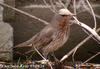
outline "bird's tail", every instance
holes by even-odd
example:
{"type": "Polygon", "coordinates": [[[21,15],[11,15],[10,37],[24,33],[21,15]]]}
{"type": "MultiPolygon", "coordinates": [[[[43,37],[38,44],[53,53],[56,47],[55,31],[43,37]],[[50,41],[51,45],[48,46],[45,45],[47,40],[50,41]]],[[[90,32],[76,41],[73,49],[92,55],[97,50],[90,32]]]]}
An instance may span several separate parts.
{"type": "Polygon", "coordinates": [[[15,46],[14,48],[18,48],[27,47],[32,47],[32,43],[34,40],[34,38],[38,35],[34,35],[33,37],[26,41],[22,43],[15,46]]]}

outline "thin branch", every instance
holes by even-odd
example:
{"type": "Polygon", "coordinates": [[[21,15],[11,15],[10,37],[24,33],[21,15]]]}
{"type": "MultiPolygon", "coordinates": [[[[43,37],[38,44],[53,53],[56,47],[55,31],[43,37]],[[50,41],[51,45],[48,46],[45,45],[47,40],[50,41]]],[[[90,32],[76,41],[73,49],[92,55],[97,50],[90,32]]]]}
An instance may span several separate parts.
{"type": "MultiPolygon", "coordinates": [[[[72,57],[74,61],[74,56],[79,47],[75,46],[76,48],[73,53],[72,56],[72,57]]],[[[84,29],[83,29],[85,32],[86,33],[94,39],[94,40],[98,42],[95,38],[91,35],[84,29]]],[[[80,43],[79,42],[79,44],[80,44],[80,43]]]]}
{"type": "Polygon", "coordinates": [[[81,64],[84,64],[91,60],[100,54],[100,52],[97,53],[88,59],[81,64]]]}
{"type": "MultiPolygon", "coordinates": [[[[95,30],[92,29],[88,26],[83,23],[78,21],[76,17],[72,17],[77,21],[76,25],[77,24],[80,26],[84,28],[93,34],[91,34],[91,35],[86,38],[81,42],[74,48],[68,53],[66,54],[68,55],[63,56],[63,58],[59,61],[61,62],[65,60],[67,58],[78,48],[82,46],[85,42],[91,38],[91,36],[94,36],[100,43],[100,37],[99,36],[95,31],[95,30]],[[81,24],[82,25],[80,25],[80,24],[81,24]]],[[[100,30],[100,28],[97,30],[97,31],[100,30]]]]}
{"type": "Polygon", "coordinates": [[[81,7],[82,5],[82,1],[84,0],[79,0],[77,5],[76,6],[77,9],[81,7]]]}
{"type": "Polygon", "coordinates": [[[92,29],[87,25],[79,21],[78,20],[75,16],[73,16],[74,20],[75,18],[76,24],[89,31],[94,37],[94,39],[95,37],[100,44],[100,37],[96,32],[94,29],[92,29]]]}
{"type": "Polygon", "coordinates": [[[74,13],[76,16],[76,0],[74,0],[73,5],[74,9],[74,13]]]}
{"type": "MultiPolygon", "coordinates": [[[[53,5],[53,10],[50,6],[49,8],[53,13],[56,13],[56,9],[55,11],[54,7],[53,5]]],[[[44,4],[47,6],[49,6],[49,4],[45,1],[47,0],[43,0],[44,4]]]]}
{"type": "MultiPolygon", "coordinates": [[[[74,12],[75,16],[77,14],[76,11],[76,0],[73,1],[74,12]]],[[[72,59],[73,63],[75,60],[74,59],[74,55],[72,55],[72,59]]]]}
{"type": "MultiPolygon", "coordinates": [[[[96,31],[97,24],[95,14],[93,9],[91,5],[88,0],[86,0],[87,3],[90,8],[91,12],[93,16],[94,22],[94,28],[96,31]]],[[[84,1],[83,0],[83,5],[86,6],[84,1]]],[[[86,8],[86,7],[85,6],[85,8],[86,8]]]]}
{"type": "Polygon", "coordinates": [[[6,7],[7,7],[20,13],[30,17],[36,19],[40,21],[46,25],[50,24],[44,20],[41,19],[28,13],[24,11],[20,10],[9,5],[8,4],[0,3],[1,6],[6,7]]]}
{"type": "MultiPolygon", "coordinates": [[[[79,8],[80,5],[81,5],[80,3],[82,3],[84,7],[85,8],[83,11],[85,10],[86,11],[86,10],[89,11],[89,13],[91,13],[93,17],[94,20],[94,28],[92,28],[96,30],[96,27],[97,27],[97,23],[96,23],[96,17],[93,9],[91,5],[88,0],[86,0],[86,3],[85,3],[85,0],[80,0],[78,4],[78,8],[77,9],[79,8]],[[86,6],[86,3],[88,4],[89,8],[86,6]],[[90,8],[91,11],[89,11],[89,8],[90,8]],[[85,10],[85,9],[87,9],[85,10]]],[[[76,13],[76,9],[75,8],[76,8],[75,2],[76,3],[76,0],[74,0],[73,5],[74,5],[74,13],[76,13]]]]}
{"type": "MultiPolygon", "coordinates": [[[[95,24],[94,23],[95,27],[93,28],[95,31],[96,27],[96,19],[94,13],[94,12],[89,2],[88,1],[88,0],[87,1],[88,3],[90,8],[92,11],[92,15],[94,15],[93,18],[94,16],[94,22],[95,24]]],[[[84,6],[86,10],[90,10],[89,9],[85,4],[84,0],[81,2],[79,3],[83,3],[83,7],[84,6]]],[[[74,13],[76,13],[75,2],[75,0],[74,1],[74,13]]],[[[77,49],[76,49],[73,54],[72,57],[74,61],[74,56],[77,49]]],[[[89,35],[91,35],[84,29],[82,29],[83,31],[89,35]]],[[[96,41],[97,41],[93,36],[92,38],[96,41]]]]}
{"type": "Polygon", "coordinates": [[[25,8],[50,8],[52,6],[48,5],[43,5],[39,4],[41,5],[27,5],[23,7],[25,8]]]}
{"type": "Polygon", "coordinates": [[[35,51],[45,60],[46,60],[48,59],[44,58],[42,54],[33,46],[35,51]]]}
{"type": "MultiPolygon", "coordinates": [[[[85,9],[78,12],[77,14],[79,14],[83,12],[87,11],[92,15],[94,15],[90,12],[89,8],[85,7],[85,4],[84,7],[85,9]]],[[[93,8],[100,7],[100,5],[92,5],[93,8]]],[[[95,13],[95,16],[100,19],[100,16],[99,15],[95,13]]]]}
{"type": "MultiPolygon", "coordinates": [[[[80,47],[87,41],[92,37],[90,36],[94,36],[92,34],[90,35],[83,40],[77,45],[74,47],[76,48],[74,48],[68,53],[60,60],[61,62],[68,58],[74,51],[80,47]]],[[[98,28],[97,31],[98,33],[100,30],[100,28],[98,28]]]]}
{"type": "Polygon", "coordinates": [[[59,2],[64,8],[68,8],[61,2],[63,1],[59,0],[59,2]]]}
{"type": "Polygon", "coordinates": [[[44,60],[48,62],[49,65],[51,69],[53,69],[53,68],[50,62],[48,61],[47,60],[44,56],[43,58],[43,55],[34,47],[35,50],[43,59],[44,60]]]}
{"type": "Polygon", "coordinates": [[[57,11],[54,5],[52,0],[50,0],[51,6],[55,12],[56,15],[57,13],[57,11]]]}
{"type": "Polygon", "coordinates": [[[65,6],[68,8],[68,7],[71,3],[72,0],[66,0],[65,6]]]}

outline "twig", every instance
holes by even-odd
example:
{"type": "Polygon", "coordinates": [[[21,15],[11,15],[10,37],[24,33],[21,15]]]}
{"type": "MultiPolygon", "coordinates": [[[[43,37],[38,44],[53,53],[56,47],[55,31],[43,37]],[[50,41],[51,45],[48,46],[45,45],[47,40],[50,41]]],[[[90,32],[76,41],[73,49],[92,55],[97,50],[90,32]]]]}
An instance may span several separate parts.
{"type": "Polygon", "coordinates": [[[50,0],[51,6],[53,9],[51,10],[53,10],[56,15],[57,13],[57,11],[54,5],[52,0],[50,0]]]}
{"type": "MultiPolygon", "coordinates": [[[[50,6],[49,9],[54,13],[56,13],[56,9],[55,11],[54,7],[53,5],[53,10],[50,6]]],[[[43,1],[46,6],[49,6],[47,2],[44,0],[43,1]]]]}
{"type": "MultiPolygon", "coordinates": [[[[86,9],[85,5],[86,6],[85,4],[84,7],[85,9],[78,12],[77,14],[79,14],[83,12],[87,11],[92,15],[93,15],[89,10],[89,8],[86,9]]],[[[100,5],[96,4],[98,5],[92,5],[93,8],[98,7],[100,7],[100,5]]],[[[100,16],[95,13],[95,16],[100,19],[100,16]]]]}
{"type": "Polygon", "coordinates": [[[89,61],[94,58],[100,54],[100,52],[97,53],[88,59],[81,64],[83,64],[87,63],[89,61]]]}
{"type": "Polygon", "coordinates": [[[9,5],[4,3],[0,3],[1,6],[6,7],[7,7],[20,13],[30,17],[36,19],[40,21],[46,25],[50,24],[44,20],[41,19],[28,13],[24,11],[20,10],[9,5]]]}
{"type": "Polygon", "coordinates": [[[78,20],[77,18],[73,16],[74,20],[75,18],[76,24],[89,31],[96,39],[100,44],[100,37],[96,32],[94,29],[92,29],[87,25],[79,21],[78,20]]]}
{"type": "MultiPolygon", "coordinates": [[[[95,15],[94,14],[93,10],[89,2],[88,1],[88,0],[87,1],[88,5],[89,5],[91,10],[92,10],[92,15],[95,15]]],[[[84,0],[82,2],[85,8],[88,10],[88,9],[85,4],[84,0]]],[[[76,48],[72,56],[72,59],[73,57],[74,58],[75,52],[76,52],[78,48],[76,48]]],[[[76,13],[75,4],[75,0],[74,1],[74,13],[76,13]]],[[[96,29],[96,21],[95,20],[96,20],[94,16],[93,16],[94,18],[95,25],[94,29],[96,29]]],[[[89,35],[89,33],[84,29],[83,29],[85,32],[86,33],[89,35]]],[[[94,38],[93,38],[94,40],[96,39],[94,38]]],[[[92,37],[92,36],[91,35],[91,37],[92,37]]],[[[73,60],[74,60],[74,59],[73,59],[73,60]]]]}
{"type": "MultiPolygon", "coordinates": [[[[73,53],[72,56],[72,57],[74,61],[74,56],[79,47],[75,46],[76,48],[73,53]]],[[[85,32],[86,33],[89,35],[91,36],[89,37],[92,37],[95,41],[99,42],[91,35],[84,29],[83,29],[85,32]]]]}
{"type": "Polygon", "coordinates": [[[84,0],[79,0],[77,5],[76,8],[79,9],[82,5],[82,1],[84,0]]]}
{"type": "MultiPolygon", "coordinates": [[[[74,0],[73,4],[74,10],[74,14],[77,15],[76,10],[76,0],[74,0]]],[[[74,61],[74,56],[72,54],[72,60],[74,64],[75,59],[74,61]]],[[[77,18],[77,17],[76,16],[76,18],[77,18]]]]}
{"type": "MultiPolygon", "coordinates": [[[[88,0],[86,0],[86,2],[85,4],[85,0],[81,0],[78,2],[80,3],[78,4],[82,3],[85,9],[89,11],[89,13],[93,14],[92,15],[94,20],[94,28],[93,28],[95,31],[97,26],[95,14],[93,9],[91,5],[88,0]],[[89,8],[86,6],[86,3],[88,4],[89,8]],[[91,12],[89,10],[90,7],[91,12]]],[[[74,12],[76,15],[76,7],[75,3],[76,5],[76,0],[74,0],[73,4],[74,8],[74,12]]],[[[79,5],[79,6],[80,6],[81,5],[79,5]]],[[[77,9],[78,9],[78,8],[77,7],[77,9]]],[[[84,10],[83,9],[83,11],[84,11],[84,10]]]]}
{"type": "Polygon", "coordinates": [[[59,0],[59,2],[64,8],[68,8],[61,2],[63,1],[59,0]]]}
{"type": "Polygon", "coordinates": [[[33,46],[35,51],[45,60],[47,60],[47,59],[43,57],[41,53],[33,46]]]}
{"type": "Polygon", "coordinates": [[[68,7],[71,3],[72,0],[66,0],[65,6],[68,8],[68,7]]]}
{"type": "MultiPolygon", "coordinates": [[[[97,24],[95,14],[93,9],[91,5],[88,0],[86,0],[87,3],[90,8],[91,12],[93,16],[94,22],[94,28],[92,29],[96,30],[97,24]]],[[[83,5],[86,6],[84,1],[83,0],[83,5]]],[[[85,6],[85,8],[86,8],[86,7],[85,6]]]]}
{"type": "MultiPolygon", "coordinates": [[[[94,36],[92,34],[90,35],[83,40],[77,45],[74,47],[76,48],[74,48],[69,52],[61,58],[60,62],[64,61],[66,59],[76,50],[80,47],[87,41],[92,37],[90,36],[94,36]]],[[[97,31],[98,33],[100,30],[100,28],[98,28],[97,31]]]]}
{"type": "Polygon", "coordinates": [[[23,7],[26,8],[50,8],[52,6],[48,5],[49,6],[45,5],[39,4],[41,5],[28,5],[23,7]]]}
{"type": "MultiPolygon", "coordinates": [[[[76,52],[79,47],[77,47],[74,52],[72,56],[73,58],[74,61],[74,56],[76,52]]],[[[88,35],[89,35],[88,32],[87,32],[84,30],[88,35]]],[[[93,39],[96,41],[97,41],[94,37],[93,39]]],[[[92,37],[92,36],[91,35],[91,37],[92,37]]],[[[99,42],[100,42],[100,41],[99,40],[99,42]]]]}
{"type": "Polygon", "coordinates": [[[93,9],[91,5],[88,0],[85,1],[88,3],[88,4],[93,15],[94,21],[94,28],[96,31],[97,25],[95,14],[93,9]]]}
{"type": "MultiPolygon", "coordinates": [[[[48,60],[44,57],[43,56],[34,46],[35,51],[44,59],[42,60],[46,60],[44,61],[48,60]]],[[[53,69],[53,68],[50,62],[48,62],[49,65],[51,69],[53,69]]]]}
{"type": "Polygon", "coordinates": [[[73,4],[74,8],[74,13],[76,16],[76,0],[74,0],[73,4]]]}

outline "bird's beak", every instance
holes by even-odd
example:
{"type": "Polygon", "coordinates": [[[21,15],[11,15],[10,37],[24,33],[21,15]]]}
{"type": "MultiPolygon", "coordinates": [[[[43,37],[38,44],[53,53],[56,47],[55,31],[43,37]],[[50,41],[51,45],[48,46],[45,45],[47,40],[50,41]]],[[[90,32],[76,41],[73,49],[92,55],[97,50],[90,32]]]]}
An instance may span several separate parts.
{"type": "Polygon", "coordinates": [[[76,16],[76,14],[72,14],[72,16],[76,16]]]}
{"type": "Polygon", "coordinates": [[[76,14],[72,13],[70,13],[69,16],[76,16],[76,14]]]}

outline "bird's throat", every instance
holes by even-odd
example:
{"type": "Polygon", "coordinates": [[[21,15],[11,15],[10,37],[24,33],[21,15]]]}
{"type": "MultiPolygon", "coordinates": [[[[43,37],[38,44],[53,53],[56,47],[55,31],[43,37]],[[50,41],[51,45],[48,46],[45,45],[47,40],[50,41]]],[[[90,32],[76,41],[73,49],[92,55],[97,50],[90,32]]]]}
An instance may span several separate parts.
{"type": "Polygon", "coordinates": [[[67,25],[68,27],[69,21],[67,20],[62,20],[59,24],[58,26],[60,30],[61,28],[62,30],[66,29],[67,25]]]}

